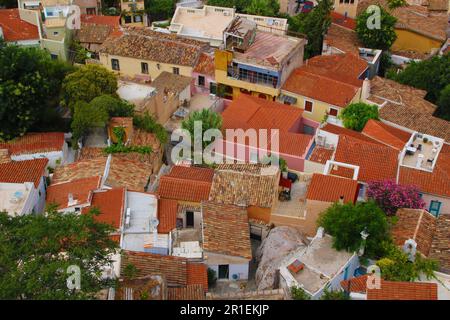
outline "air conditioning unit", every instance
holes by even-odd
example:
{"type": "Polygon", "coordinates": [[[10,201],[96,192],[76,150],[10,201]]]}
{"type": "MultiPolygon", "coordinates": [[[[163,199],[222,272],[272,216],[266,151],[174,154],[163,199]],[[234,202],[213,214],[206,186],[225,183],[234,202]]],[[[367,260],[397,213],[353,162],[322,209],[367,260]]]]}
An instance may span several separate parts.
{"type": "Polygon", "coordinates": [[[232,277],[233,280],[239,280],[240,276],[239,274],[233,274],[232,277]]]}

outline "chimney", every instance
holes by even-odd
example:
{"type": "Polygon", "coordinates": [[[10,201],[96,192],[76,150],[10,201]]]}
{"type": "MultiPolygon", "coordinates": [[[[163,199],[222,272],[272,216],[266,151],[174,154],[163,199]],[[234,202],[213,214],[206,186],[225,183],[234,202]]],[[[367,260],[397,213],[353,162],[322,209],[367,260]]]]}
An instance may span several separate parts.
{"type": "Polygon", "coordinates": [[[344,197],[342,194],[339,199],[339,203],[342,204],[344,204],[344,197]]]}
{"type": "Polygon", "coordinates": [[[370,93],[371,86],[370,85],[370,81],[367,77],[363,82],[361,92],[361,100],[365,101],[369,97],[370,93]]]}

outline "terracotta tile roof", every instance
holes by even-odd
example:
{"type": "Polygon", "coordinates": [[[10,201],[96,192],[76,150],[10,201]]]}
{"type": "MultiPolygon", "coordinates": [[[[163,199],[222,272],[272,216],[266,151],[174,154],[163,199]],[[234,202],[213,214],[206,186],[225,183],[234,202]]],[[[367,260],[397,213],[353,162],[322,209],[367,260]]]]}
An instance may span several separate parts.
{"type": "Polygon", "coordinates": [[[77,204],[82,204],[89,203],[91,199],[92,192],[100,187],[101,179],[100,175],[95,177],[92,177],[79,179],[63,183],[55,184],[50,185],[47,189],[46,196],[46,203],[49,204],[53,203],[58,205],[58,209],[63,209],[68,207],[68,195],[72,193],[74,200],[77,200],[77,204]]]}
{"type": "Polygon", "coordinates": [[[115,228],[118,229],[121,227],[124,210],[126,192],[125,188],[115,188],[117,189],[103,190],[94,192],[92,196],[91,206],[82,209],[82,213],[86,213],[92,208],[96,208],[100,210],[100,214],[94,218],[99,221],[110,224],[115,228]]]}
{"type": "Polygon", "coordinates": [[[83,160],[72,163],[67,165],[61,166],[56,167],[52,179],[52,184],[56,184],[83,178],[89,178],[93,176],[103,176],[104,174],[107,157],[103,157],[102,158],[88,159],[83,160]]]}
{"type": "Polygon", "coordinates": [[[56,151],[62,151],[65,141],[64,137],[64,133],[60,132],[48,132],[46,133],[28,133],[23,136],[7,142],[1,143],[0,141],[0,149],[4,148],[8,149],[11,155],[40,153],[56,151]]]}
{"type": "Polygon", "coordinates": [[[38,27],[20,18],[19,9],[0,9],[0,27],[2,28],[4,40],[8,42],[27,40],[39,40],[39,36],[38,27]]]}
{"type": "Polygon", "coordinates": [[[436,231],[434,235],[429,256],[429,258],[435,259],[439,261],[440,270],[446,273],[450,273],[450,216],[445,214],[441,214],[437,219],[436,224],[436,231]]]}
{"type": "Polygon", "coordinates": [[[327,164],[325,163],[332,158],[334,151],[333,149],[327,149],[323,147],[316,146],[313,150],[309,159],[307,160],[311,161],[316,162],[323,164],[327,164]]]}
{"type": "Polygon", "coordinates": [[[158,255],[149,253],[128,251],[124,251],[122,254],[121,269],[121,275],[128,264],[134,265],[137,269],[137,276],[140,277],[155,274],[162,274],[166,279],[168,286],[181,286],[185,287],[187,284],[187,267],[188,263],[186,258],[171,256],[158,255]]]}
{"type": "Polygon", "coordinates": [[[329,202],[338,202],[342,195],[344,202],[348,202],[355,203],[358,193],[358,182],[355,180],[333,176],[314,173],[310,184],[307,192],[306,199],[311,200],[315,200],[329,202]]]}
{"type": "Polygon", "coordinates": [[[83,147],[80,151],[79,149],[78,157],[78,161],[93,159],[102,158],[107,158],[107,155],[102,151],[105,149],[98,147],[83,147]]]}
{"type": "Polygon", "coordinates": [[[102,44],[110,35],[113,32],[114,28],[108,25],[95,24],[91,23],[88,24],[82,23],[81,28],[76,30],[74,34],[74,39],[82,43],[89,43],[102,44]]]}
{"type": "MultiPolygon", "coordinates": [[[[135,191],[144,191],[148,183],[150,177],[153,172],[153,168],[151,164],[147,164],[146,162],[135,159],[129,159],[134,154],[126,154],[122,155],[113,155],[111,159],[111,163],[105,185],[112,187],[127,187],[127,189],[135,191]]],[[[134,153],[136,157],[140,158],[141,154],[134,153]]]]}
{"type": "Polygon", "coordinates": [[[158,204],[158,218],[159,222],[158,229],[158,233],[166,234],[176,228],[177,208],[177,201],[168,199],[159,199],[158,204]]]}
{"type": "Polygon", "coordinates": [[[409,282],[398,282],[381,280],[381,287],[378,289],[367,289],[367,276],[365,275],[356,278],[352,278],[348,280],[341,281],[341,286],[346,290],[352,292],[367,293],[367,300],[437,300],[437,283],[409,282]]]}
{"type": "Polygon", "coordinates": [[[102,25],[106,25],[119,28],[120,26],[120,16],[115,16],[95,15],[89,15],[84,14],[80,15],[81,23],[89,24],[102,25]]]}
{"type": "Polygon", "coordinates": [[[370,97],[367,99],[371,101],[379,100],[379,104],[387,100],[387,103],[379,110],[379,117],[384,120],[410,129],[419,132],[443,138],[450,142],[450,122],[433,116],[436,106],[424,99],[426,91],[407,86],[388,79],[377,76],[371,80],[370,97]]]}
{"type": "Polygon", "coordinates": [[[236,164],[230,164],[226,165],[219,165],[216,170],[212,185],[209,199],[214,202],[227,205],[250,206],[254,206],[267,208],[271,208],[275,203],[278,196],[278,186],[280,174],[278,167],[272,167],[248,164],[244,165],[236,164]]]}
{"type": "Polygon", "coordinates": [[[232,256],[245,258],[250,260],[252,257],[249,226],[247,212],[246,208],[230,205],[223,205],[209,202],[202,203],[203,223],[203,232],[204,238],[203,247],[204,251],[232,256]]]}
{"type": "Polygon", "coordinates": [[[343,15],[334,11],[332,11],[331,14],[332,23],[336,24],[349,29],[354,30],[356,29],[356,20],[348,17],[346,17],[343,15]]]}
{"type": "Polygon", "coordinates": [[[38,159],[19,161],[13,161],[6,163],[0,164],[0,183],[18,183],[33,182],[36,188],[39,186],[41,178],[47,174],[45,169],[49,160],[45,158],[40,158],[38,159]]]}
{"type": "Polygon", "coordinates": [[[359,56],[359,47],[362,47],[358,39],[356,32],[352,30],[343,27],[337,24],[333,23],[330,26],[324,39],[327,45],[334,47],[345,53],[351,53],[359,56]]]}
{"type": "MultiPolygon", "coordinates": [[[[334,160],[340,162],[356,165],[360,167],[359,171],[358,180],[364,182],[386,180],[388,179],[395,180],[397,176],[398,158],[398,151],[389,147],[383,145],[379,145],[364,141],[345,135],[341,135],[339,138],[339,142],[336,151],[334,160]]],[[[332,174],[348,177],[348,170],[345,170],[346,168],[339,167],[338,170],[332,170],[332,174]]]]}
{"type": "Polygon", "coordinates": [[[321,129],[321,130],[338,135],[344,135],[360,140],[364,142],[376,144],[381,145],[381,143],[359,132],[353,130],[338,126],[328,123],[326,123],[321,129]]]}
{"type": "Polygon", "coordinates": [[[401,166],[399,176],[399,183],[409,185],[416,185],[422,192],[439,195],[447,197],[450,197],[450,145],[443,145],[443,146],[438,156],[433,172],[429,172],[412,168],[401,166]]]}
{"type": "Polygon", "coordinates": [[[208,291],[208,286],[207,265],[203,263],[188,263],[187,268],[187,282],[188,286],[191,285],[198,285],[202,286],[203,291],[206,292],[208,291]]]}
{"type": "Polygon", "coordinates": [[[362,132],[364,134],[369,137],[394,148],[398,150],[402,150],[405,146],[405,145],[409,140],[412,134],[407,132],[388,125],[380,121],[370,119],[366,124],[362,132]]]}
{"type": "Polygon", "coordinates": [[[190,85],[193,80],[191,77],[188,77],[171,73],[163,70],[157,78],[152,81],[151,86],[162,92],[165,91],[175,92],[178,94],[190,86],[190,85]]]}
{"type": "MultiPolygon", "coordinates": [[[[295,132],[295,127],[304,112],[299,108],[242,94],[225,109],[222,114],[223,122],[222,129],[241,129],[246,130],[251,128],[256,130],[263,129],[271,130],[274,129],[279,129],[279,152],[302,157],[307,153],[308,147],[312,142],[313,136],[295,132]]],[[[271,132],[269,130],[265,144],[258,139],[257,146],[269,150],[271,149],[271,132]]],[[[249,139],[246,139],[246,145],[249,145],[249,139]]]]}
{"type": "Polygon", "coordinates": [[[203,286],[199,285],[188,285],[184,287],[170,288],[168,288],[168,300],[204,300],[205,298],[205,294],[203,290],[203,286]]]}
{"type": "Polygon", "coordinates": [[[435,233],[436,225],[436,218],[425,210],[421,209],[412,209],[402,208],[397,211],[396,215],[398,219],[391,231],[393,239],[398,246],[403,246],[406,240],[412,239],[416,241],[418,251],[419,251],[426,256],[428,256],[432,244],[432,240],[435,233]]]}
{"type": "Polygon", "coordinates": [[[366,61],[351,53],[328,55],[322,55],[311,58],[302,66],[294,70],[286,81],[282,88],[284,90],[307,97],[341,107],[346,107],[355,96],[358,90],[362,85],[361,74],[369,67],[366,61]]]}
{"type": "Polygon", "coordinates": [[[199,202],[204,200],[208,200],[212,181],[212,174],[211,169],[197,168],[178,166],[174,166],[169,174],[161,177],[159,184],[158,193],[161,198],[172,199],[184,201],[199,202]],[[186,175],[182,175],[184,171],[186,175]],[[196,175],[196,179],[192,177],[196,175]]]}
{"type": "Polygon", "coordinates": [[[215,69],[214,56],[206,53],[201,53],[199,60],[193,71],[197,73],[205,75],[214,76],[215,74],[215,69]]]}
{"type": "Polygon", "coordinates": [[[183,38],[173,34],[168,34],[152,31],[147,28],[128,28],[120,37],[111,37],[104,42],[100,49],[100,53],[105,53],[120,56],[171,64],[194,67],[198,60],[201,52],[206,50],[209,46],[204,42],[183,38]]]}

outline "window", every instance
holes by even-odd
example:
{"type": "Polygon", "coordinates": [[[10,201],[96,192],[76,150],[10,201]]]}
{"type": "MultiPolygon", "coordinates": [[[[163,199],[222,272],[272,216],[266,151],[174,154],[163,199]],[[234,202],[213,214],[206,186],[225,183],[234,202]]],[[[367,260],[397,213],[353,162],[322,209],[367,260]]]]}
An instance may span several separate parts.
{"type": "Polygon", "coordinates": [[[306,101],[305,99],[305,102],[304,107],[305,111],[310,112],[314,111],[313,110],[313,103],[310,101],[306,101]]]}
{"type": "Polygon", "coordinates": [[[118,71],[120,70],[119,61],[118,59],[111,59],[111,61],[112,69],[118,71]]]}
{"type": "Polygon", "coordinates": [[[338,110],[334,108],[330,108],[329,111],[329,115],[332,116],[336,117],[338,113],[338,110]]]}
{"type": "Polygon", "coordinates": [[[124,19],[125,23],[127,24],[132,22],[132,17],[130,16],[125,16],[124,19]]]}
{"type": "Polygon", "coordinates": [[[217,84],[212,82],[210,84],[210,94],[217,94],[217,84]]]}
{"type": "Polygon", "coordinates": [[[218,275],[218,279],[228,279],[229,277],[229,265],[219,265],[218,268],[219,270],[218,275]]]}
{"type": "Polygon", "coordinates": [[[138,23],[142,22],[142,16],[140,15],[135,15],[134,18],[134,22],[138,23]]]}
{"type": "Polygon", "coordinates": [[[439,215],[442,203],[442,202],[436,200],[432,200],[430,203],[429,212],[435,216],[438,217],[439,215]]]}
{"type": "Polygon", "coordinates": [[[93,8],[86,8],[86,14],[89,15],[96,15],[96,9],[95,7],[93,8]]]}
{"type": "Polygon", "coordinates": [[[149,73],[148,64],[148,63],[141,62],[141,73],[143,74],[147,74],[149,73]]]}
{"type": "Polygon", "coordinates": [[[178,72],[180,72],[178,67],[173,67],[173,74],[179,75],[180,73],[178,72]]]}
{"type": "Polygon", "coordinates": [[[158,65],[156,65],[158,70],[160,70],[161,67],[159,63],[156,64],[158,65]]]}
{"type": "Polygon", "coordinates": [[[59,32],[55,31],[53,33],[54,37],[55,36],[59,34],[59,32]]]}
{"type": "Polygon", "coordinates": [[[194,212],[190,211],[186,211],[186,228],[193,228],[194,226],[194,212]]]}
{"type": "Polygon", "coordinates": [[[205,77],[200,75],[198,77],[198,85],[201,86],[205,86],[205,77]]]}

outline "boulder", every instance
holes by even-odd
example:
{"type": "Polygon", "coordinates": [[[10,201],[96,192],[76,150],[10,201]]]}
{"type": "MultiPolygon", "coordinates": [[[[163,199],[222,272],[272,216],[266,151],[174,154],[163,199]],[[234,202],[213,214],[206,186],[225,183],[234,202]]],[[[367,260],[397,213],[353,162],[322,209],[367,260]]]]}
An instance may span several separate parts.
{"type": "Polygon", "coordinates": [[[280,226],[271,230],[269,234],[261,244],[256,253],[256,258],[259,263],[256,273],[255,278],[257,290],[275,289],[276,273],[284,259],[291,253],[307,245],[307,239],[296,228],[285,226],[280,226]]]}

